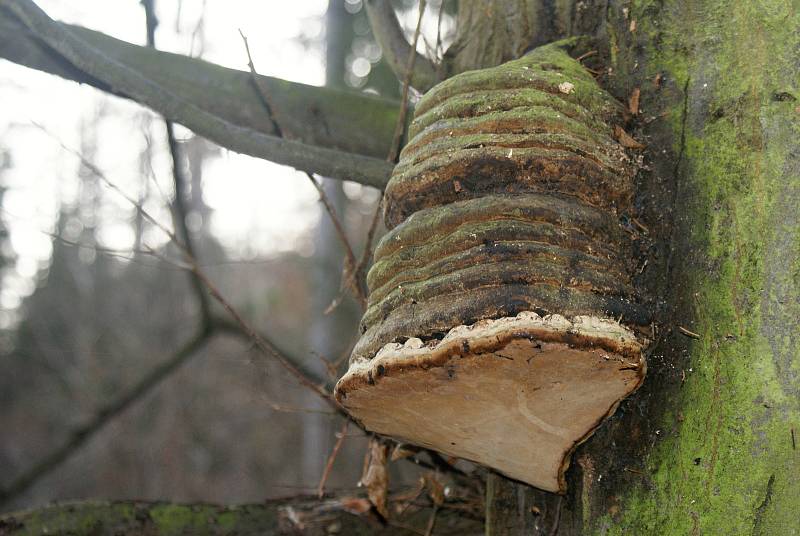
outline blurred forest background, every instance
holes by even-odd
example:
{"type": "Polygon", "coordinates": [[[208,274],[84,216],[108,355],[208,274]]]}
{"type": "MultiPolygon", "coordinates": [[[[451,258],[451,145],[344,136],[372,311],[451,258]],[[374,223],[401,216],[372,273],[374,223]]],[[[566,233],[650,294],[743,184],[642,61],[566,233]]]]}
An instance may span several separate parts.
{"type": "MultiPolygon", "coordinates": [[[[357,334],[360,306],[347,295],[338,305],[344,250],[310,180],[293,170],[226,151],[178,126],[173,128],[178,174],[185,178],[185,191],[175,194],[170,146],[163,118],[130,102],[4,61],[0,63],[0,206],[2,267],[0,297],[0,490],[8,487],[84,428],[195,337],[202,322],[202,305],[186,271],[147,252],[151,247],[167,258],[178,258],[165,236],[60,143],[76,150],[168,227],[184,205],[185,222],[200,264],[230,303],[304,367],[333,382],[336,377],[328,363],[340,373],[357,334]]],[[[256,355],[246,337],[232,333],[216,333],[93,435],[62,462],[58,459],[27,489],[0,506],[3,511],[38,505],[53,500],[97,497],[235,503],[314,492],[343,422],[279,367],[256,355]]],[[[158,0],[157,4],[128,0],[73,2],[51,0],[38,3],[55,18],[78,23],[123,39],[247,70],[247,57],[237,28],[247,35],[258,72],[300,82],[371,92],[397,100],[402,86],[382,61],[360,0],[253,2],[218,0],[158,0]],[[145,6],[156,9],[149,36],[145,6]]],[[[352,183],[322,181],[359,257],[380,192],[352,183]]],[[[360,475],[367,438],[350,426],[326,488],[341,491],[355,487],[360,475]]],[[[445,43],[449,38],[454,16],[436,0],[429,1],[419,46],[436,47],[438,13],[445,43]]],[[[408,34],[414,33],[418,2],[398,1],[395,6],[408,34]]],[[[411,464],[395,465],[395,485],[417,479],[411,464]]]]}

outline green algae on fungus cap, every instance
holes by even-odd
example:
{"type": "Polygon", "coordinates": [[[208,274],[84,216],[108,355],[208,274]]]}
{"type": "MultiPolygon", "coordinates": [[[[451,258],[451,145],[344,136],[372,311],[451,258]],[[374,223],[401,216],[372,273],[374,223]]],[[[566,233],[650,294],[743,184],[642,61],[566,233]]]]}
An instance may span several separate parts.
{"type": "Polygon", "coordinates": [[[470,326],[455,326],[443,339],[424,342],[417,338],[385,345],[373,358],[353,361],[347,374],[338,382],[335,392],[338,402],[369,429],[382,434],[486,465],[508,476],[554,493],[567,490],[564,476],[572,453],[616,408],[620,401],[641,386],[646,370],[641,344],[629,329],[613,321],[584,315],[568,320],[558,314],[542,317],[530,311],[511,317],[482,321],[470,326]]]}
{"type": "Polygon", "coordinates": [[[583,203],[616,213],[624,212],[633,199],[633,165],[624,150],[614,138],[612,125],[621,121],[623,108],[612,96],[602,89],[585,69],[558,46],[547,45],[521,58],[493,68],[459,74],[438,85],[420,99],[409,131],[411,138],[404,148],[385,190],[385,224],[390,230],[418,210],[495,193],[553,193],[578,199],[583,203]]]}

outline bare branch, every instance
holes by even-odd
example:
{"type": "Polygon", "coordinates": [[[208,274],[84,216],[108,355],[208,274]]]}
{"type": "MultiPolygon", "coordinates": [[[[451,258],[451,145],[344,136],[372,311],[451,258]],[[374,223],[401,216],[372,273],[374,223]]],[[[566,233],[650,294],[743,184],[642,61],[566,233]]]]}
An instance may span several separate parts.
{"type": "Polygon", "coordinates": [[[323,386],[312,379],[290,359],[283,354],[270,342],[256,331],[221,294],[215,286],[198,266],[195,260],[183,252],[192,270],[203,283],[213,298],[219,302],[245,334],[252,340],[256,347],[262,354],[275,360],[286,370],[302,385],[316,394],[336,411],[345,414],[331,394],[323,386]]]}
{"type": "Polygon", "coordinates": [[[345,420],[341,430],[337,435],[337,440],[328,458],[321,478],[317,490],[317,494],[319,498],[323,497],[326,483],[336,458],[340,450],[345,439],[349,421],[345,420]]]}
{"type": "MultiPolygon", "coordinates": [[[[248,84],[245,73],[224,69],[201,61],[153,51],[147,56],[137,47],[85,30],[54,22],[30,0],[6,0],[0,9],[0,55],[36,67],[56,63],[55,73],[91,83],[102,89],[124,95],[150,107],[171,120],[178,122],[224,147],[240,152],[333,178],[351,180],[379,188],[384,187],[392,167],[361,150],[366,131],[359,131],[362,126],[380,139],[386,140],[386,113],[364,115],[364,110],[392,109],[392,105],[383,100],[352,96],[344,92],[337,92],[355,108],[345,110],[341,103],[327,102],[328,116],[320,116],[320,108],[295,100],[293,110],[304,107],[305,125],[298,121],[292,122],[302,134],[286,140],[266,133],[273,130],[264,124],[262,109],[260,129],[254,128],[252,119],[242,118],[242,112],[230,111],[238,106],[251,113],[258,96],[252,95],[252,88],[245,88],[251,95],[241,102],[224,89],[217,89],[213,99],[228,102],[216,103],[202,92],[213,93],[209,86],[223,86],[222,82],[248,84]],[[336,106],[352,120],[348,125],[339,124],[337,138],[321,131],[330,130],[336,106]],[[12,40],[21,33],[39,45],[33,52],[12,40]],[[349,132],[361,139],[356,144],[348,143],[349,132]],[[42,49],[48,50],[59,59],[54,62],[42,49]],[[11,38],[4,35],[7,28],[12,28],[11,38]],[[381,122],[379,130],[368,125],[381,122]],[[318,138],[325,138],[324,147],[318,138]],[[360,110],[356,103],[365,104],[360,110]],[[18,27],[14,36],[14,23],[18,27]],[[250,109],[242,105],[249,103],[250,109]]],[[[314,88],[316,95],[333,91],[314,88]]],[[[275,84],[286,84],[273,79],[275,84]]]]}
{"type": "Polygon", "coordinates": [[[5,503],[22,494],[42,477],[49,473],[67,459],[87,441],[98,433],[108,423],[161,383],[205,345],[213,334],[213,330],[209,328],[199,332],[168,358],[145,375],[130,389],[117,398],[100,407],[92,420],[72,431],[66,441],[12,481],[6,488],[0,491],[0,504],[5,503]]]}
{"type": "MultiPolygon", "coordinates": [[[[363,509],[370,504],[364,499],[349,494],[323,500],[304,496],[268,500],[255,504],[229,505],[201,504],[175,504],[159,502],[125,501],[98,501],[72,502],[49,505],[42,508],[0,515],[0,528],[5,536],[15,536],[34,534],[124,534],[128,536],[164,536],[168,534],[204,534],[209,536],[235,534],[241,536],[274,536],[290,534],[302,534],[306,536],[324,536],[330,534],[331,527],[338,527],[337,533],[352,536],[374,535],[377,531],[386,536],[403,536],[423,530],[430,515],[430,507],[413,508],[402,517],[402,528],[382,527],[363,509]]],[[[467,536],[483,534],[481,520],[465,516],[462,512],[442,510],[438,514],[442,526],[448,526],[446,533],[467,536]]]]}
{"type": "MultiPolygon", "coordinates": [[[[172,163],[172,171],[175,196],[172,204],[173,208],[173,216],[175,228],[180,232],[182,242],[186,250],[193,258],[197,258],[193,237],[188,227],[187,220],[188,211],[186,204],[185,188],[188,181],[185,176],[181,151],[174,132],[174,125],[170,120],[165,118],[165,127],[169,151],[172,163]]],[[[189,272],[190,282],[199,305],[201,320],[205,326],[211,323],[211,311],[208,296],[197,276],[189,272]]],[[[145,11],[147,46],[156,50],[155,39],[155,32],[158,22],[155,12],[155,0],[143,0],[142,4],[145,11]]]]}
{"type": "Polygon", "coordinates": [[[440,6],[437,18],[437,35],[436,40],[435,51],[437,56],[437,60],[441,62],[444,52],[442,42],[442,24],[445,5],[446,0],[441,0],[440,6]]]}
{"type": "MultiPolygon", "coordinates": [[[[133,386],[130,390],[101,408],[93,420],[75,430],[66,441],[13,481],[4,489],[0,489],[0,505],[22,494],[41,478],[52,471],[104,427],[107,423],[166,379],[208,341],[215,330],[231,328],[223,321],[209,318],[208,322],[203,322],[197,335],[179,350],[176,354],[154,369],[133,386]]],[[[180,250],[186,262],[185,266],[234,319],[238,330],[247,335],[261,353],[274,359],[294,376],[300,384],[310,389],[333,408],[334,412],[350,419],[320,382],[315,381],[313,375],[303,369],[252,328],[225,299],[200,268],[196,260],[173,232],[158,221],[137,202],[107,178],[97,166],[82,155],[58,141],[63,148],[78,157],[85,167],[137,209],[142,216],[168,236],[173,244],[180,250]]],[[[155,250],[150,249],[147,253],[171,263],[155,250]]],[[[47,134],[53,136],[43,126],[33,123],[47,134]]]]}
{"type": "MultiPolygon", "coordinates": [[[[420,0],[418,19],[414,34],[412,46],[409,50],[403,83],[400,113],[399,114],[395,126],[391,148],[387,156],[387,162],[394,163],[399,154],[402,135],[404,128],[406,115],[408,111],[408,93],[415,62],[417,58],[416,47],[420,35],[422,20],[426,6],[426,0],[420,0]]],[[[360,287],[366,289],[366,272],[372,253],[372,244],[382,210],[383,202],[382,197],[377,205],[368,231],[362,256],[355,270],[354,275],[360,287]]]]}
{"type": "Polygon", "coordinates": [[[308,173],[306,174],[318,192],[320,199],[334,226],[334,228],[345,250],[345,268],[343,274],[343,283],[345,287],[349,288],[356,299],[364,310],[366,307],[366,290],[357,277],[356,258],[343,226],[333,206],[323,188],[312,174],[308,173]]]}
{"type": "MultiPolygon", "coordinates": [[[[242,331],[248,335],[258,349],[265,355],[274,359],[286,370],[297,379],[300,384],[308,388],[328,404],[336,411],[346,415],[343,410],[328,391],[290,359],[276,348],[271,342],[253,329],[250,325],[222,295],[216,287],[201,269],[197,261],[175,234],[162,224],[140,205],[137,200],[130,197],[114,183],[93,163],[78,152],[73,150],[61,143],[62,147],[71,152],[105,184],[114,190],[134,207],[145,218],[167,235],[173,245],[179,249],[186,264],[186,269],[191,271],[203,285],[209,293],[229,314],[242,331]]],[[[157,252],[151,250],[152,254],[158,256],[157,252]]]]}
{"type": "Polygon", "coordinates": [[[283,138],[285,136],[276,117],[277,108],[272,100],[271,93],[267,89],[260,78],[256,70],[250,50],[248,40],[240,28],[239,33],[243,41],[248,61],[248,65],[253,85],[261,99],[265,111],[273,127],[275,134],[279,137],[283,138]]]}
{"type": "MultiPolygon", "coordinates": [[[[254,344],[251,336],[244,330],[241,325],[229,319],[216,317],[213,323],[215,328],[241,338],[252,345],[254,344]]],[[[292,359],[292,361],[300,372],[313,383],[317,385],[325,385],[325,379],[317,376],[313,371],[306,367],[300,359],[292,359]]],[[[272,342],[269,336],[263,333],[259,333],[260,338],[266,340],[270,340],[272,346],[282,355],[290,355],[289,351],[280,347],[277,342],[272,342]]],[[[341,415],[341,408],[336,407],[336,412],[341,415]]]]}
{"type": "MultiPolygon", "coordinates": [[[[411,86],[422,92],[427,91],[439,81],[435,65],[427,58],[416,52],[416,43],[409,46],[390,1],[382,0],[366,0],[365,5],[367,13],[373,33],[388,63],[399,79],[403,80],[410,74],[411,86]],[[416,58],[415,65],[409,69],[406,60],[412,53],[416,58]]],[[[420,2],[420,14],[424,9],[424,2],[420,2]]]]}
{"type": "Polygon", "coordinates": [[[359,283],[363,288],[367,288],[366,278],[369,264],[372,257],[374,236],[377,230],[383,206],[383,200],[381,196],[375,208],[365,240],[365,243],[360,260],[355,271],[355,275],[358,279],[359,283]]]}
{"type": "MultiPolygon", "coordinates": [[[[403,81],[403,87],[401,99],[401,109],[395,127],[391,148],[387,159],[390,163],[394,163],[400,151],[400,144],[405,122],[405,118],[408,108],[408,99],[409,85],[412,84],[412,76],[417,58],[416,48],[420,34],[422,20],[426,6],[426,0],[420,0],[419,5],[419,13],[412,44],[408,51],[405,74],[403,81]]],[[[384,4],[390,6],[388,2],[384,4]]]]}
{"type": "MultiPolygon", "coordinates": [[[[343,285],[349,288],[363,309],[366,305],[366,290],[358,284],[356,268],[356,259],[352,247],[341,222],[333,206],[324,190],[314,176],[310,173],[305,173],[317,191],[324,206],[331,219],[338,237],[345,250],[345,268],[343,276],[343,285]]],[[[280,123],[275,115],[276,110],[270,92],[264,87],[259,78],[252,58],[247,38],[241,30],[238,31],[243,41],[253,84],[261,97],[266,111],[272,122],[277,135],[284,136],[280,123]]]]}

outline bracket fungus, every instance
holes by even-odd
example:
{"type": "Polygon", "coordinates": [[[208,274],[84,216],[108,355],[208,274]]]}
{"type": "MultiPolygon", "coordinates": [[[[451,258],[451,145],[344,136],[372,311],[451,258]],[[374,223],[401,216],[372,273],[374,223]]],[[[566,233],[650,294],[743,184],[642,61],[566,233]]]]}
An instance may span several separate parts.
{"type": "Polygon", "coordinates": [[[336,399],[369,430],[482,464],[547,491],[565,492],[564,474],[572,452],[642,383],[646,369],[638,327],[649,324],[649,313],[634,289],[630,238],[621,227],[619,217],[631,211],[634,169],[620,144],[614,140],[612,125],[621,122],[623,107],[556,43],[498,67],[460,74],[436,86],[419,101],[406,145],[385,192],[385,222],[389,230],[375,249],[375,262],[368,275],[369,300],[348,370],[335,387],[336,399]]]}

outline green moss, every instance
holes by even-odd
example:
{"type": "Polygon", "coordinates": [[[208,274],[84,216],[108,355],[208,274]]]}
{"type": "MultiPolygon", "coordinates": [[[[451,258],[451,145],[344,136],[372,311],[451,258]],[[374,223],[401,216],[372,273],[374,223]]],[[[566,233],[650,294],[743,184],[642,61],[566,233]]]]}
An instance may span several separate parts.
{"type": "Polygon", "coordinates": [[[166,536],[182,534],[193,529],[199,531],[208,525],[209,517],[211,514],[205,506],[192,507],[180,505],[165,505],[167,504],[151,509],[150,516],[158,528],[159,534],[166,536]]]}
{"type": "Polygon", "coordinates": [[[580,63],[569,56],[565,50],[566,42],[560,42],[538,48],[521,58],[492,68],[462,73],[440,83],[423,96],[417,106],[417,111],[421,115],[427,112],[444,101],[458,95],[480,91],[488,91],[499,89],[533,88],[547,92],[565,101],[579,105],[592,112],[607,118],[616,115],[620,110],[619,105],[604,92],[580,63]],[[573,85],[568,93],[560,92],[559,85],[567,81],[573,85]]]}
{"type": "Polygon", "coordinates": [[[610,131],[607,125],[599,120],[584,108],[576,103],[570,102],[541,89],[525,87],[501,91],[491,90],[474,91],[467,93],[453,96],[414,118],[408,134],[413,137],[432,124],[443,120],[484,115],[491,112],[506,111],[520,108],[541,107],[563,115],[591,127],[592,131],[605,133],[610,131]]]}
{"type": "MultiPolygon", "coordinates": [[[[737,3],[718,1],[684,3],[666,2],[653,17],[654,2],[637,1],[631,15],[640,21],[639,30],[651,44],[649,72],[665,72],[680,87],[688,87],[687,118],[683,117],[684,104],[676,101],[665,116],[672,124],[676,152],[683,155],[679,208],[689,223],[681,228],[695,252],[690,259],[679,259],[678,271],[687,282],[686,295],[694,304],[690,326],[702,337],[691,346],[690,372],[674,403],[675,411],[665,413],[658,427],[666,433],[645,461],[654,489],[635,488],[621,501],[625,506],[616,522],[607,517],[596,521],[596,527],[611,525],[611,534],[797,534],[797,513],[800,509],[800,456],[794,448],[790,431],[800,423],[799,374],[800,338],[796,336],[800,314],[800,286],[796,275],[800,235],[797,207],[800,200],[797,103],[775,100],[778,91],[798,95],[796,52],[800,46],[800,12],[777,0],[737,3]]],[[[625,61],[621,51],[616,61],[625,61]]]]}

